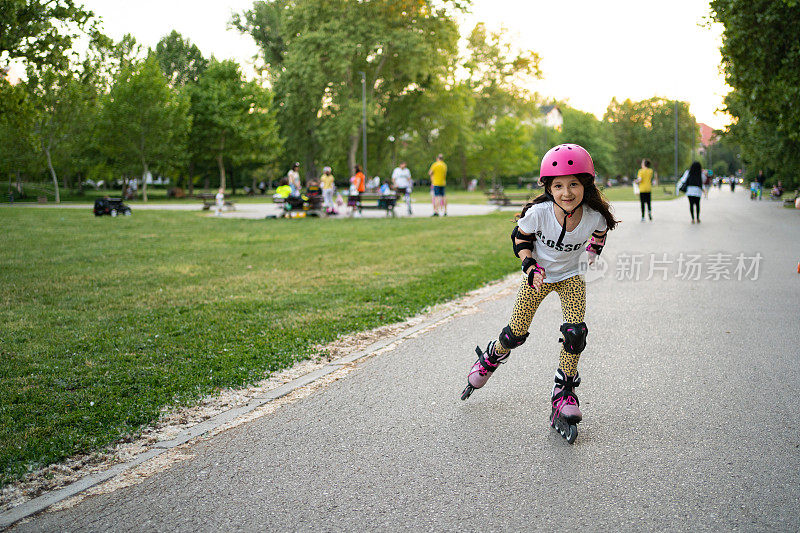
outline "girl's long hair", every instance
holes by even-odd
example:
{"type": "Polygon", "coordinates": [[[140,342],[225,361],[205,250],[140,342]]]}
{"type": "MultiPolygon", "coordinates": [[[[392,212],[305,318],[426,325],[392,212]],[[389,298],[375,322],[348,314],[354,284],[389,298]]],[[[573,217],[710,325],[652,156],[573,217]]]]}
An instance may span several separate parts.
{"type": "MultiPolygon", "coordinates": [[[[611,206],[607,200],[596,186],[594,180],[594,176],[587,173],[575,175],[584,187],[584,195],[582,204],[587,205],[602,215],[606,222],[608,230],[613,230],[616,226],[618,222],[613,216],[611,212],[611,206]]],[[[520,220],[531,206],[553,200],[546,194],[541,194],[523,207],[522,211],[516,215],[516,220],[520,220]]],[[[546,193],[548,193],[554,177],[544,177],[542,180],[546,193]]]]}
{"type": "Polygon", "coordinates": [[[691,165],[689,171],[688,177],[686,182],[687,186],[695,186],[702,187],[702,169],[701,165],[698,161],[694,161],[691,165]]]}

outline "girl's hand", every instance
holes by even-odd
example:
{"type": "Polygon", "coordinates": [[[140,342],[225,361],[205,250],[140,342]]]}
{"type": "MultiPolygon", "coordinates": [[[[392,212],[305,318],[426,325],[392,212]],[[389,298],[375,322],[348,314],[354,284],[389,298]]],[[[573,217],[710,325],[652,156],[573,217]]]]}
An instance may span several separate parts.
{"type": "Polygon", "coordinates": [[[588,262],[589,266],[592,266],[595,262],[597,258],[598,254],[591,250],[588,250],[588,262]]]}
{"type": "Polygon", "coordinates": [[[530,271],[536,267],[532,266],[525,272],[529,277],[530,282],[529,285],[530,287],[537,291],[540,289],[543,283],[544,276],[540,271],[534,272],[534,273],[531,279],[530,275],[530,271]]]}

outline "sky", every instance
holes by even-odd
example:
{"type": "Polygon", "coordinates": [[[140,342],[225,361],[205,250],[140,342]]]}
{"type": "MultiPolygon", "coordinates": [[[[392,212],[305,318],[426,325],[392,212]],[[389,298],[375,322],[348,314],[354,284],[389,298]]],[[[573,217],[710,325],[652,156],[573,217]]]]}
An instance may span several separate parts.
{"type": "MultiPolygon", "coordinates": [[[[611,98],[641,100],[656,96],[690,102],[690,110],[699,121],[719,129],[728,124],[728,116],[717,112],[728,89],[720,70],[721,26],[707,27],[708,2],[701,0],[673,0],[669,2],[646,0],[576,0],[562,1],[540,0],[473,0],[472,14],[462,17],[462,33],[466,34],[477,22],[484,22],[491,31],[502,31],[519,49],[532,50],[540,56],[544,78],[528,88],[544,96],[566,101],[571,106],[602,118],[611,98]]],[[[228,28],[231,13],[245,11],[253,5],[252,0],[83,0],[84,5],[102,18],[105,32],[115,40],[130,32],[143,45],[153,47],[165,35],[175,29],[199,47],[205,56],[213,55],[219,59],[234,58],[246,68],[254,64],[252,57],[258,54],[258,48],[250,37],[228,28]]]]}

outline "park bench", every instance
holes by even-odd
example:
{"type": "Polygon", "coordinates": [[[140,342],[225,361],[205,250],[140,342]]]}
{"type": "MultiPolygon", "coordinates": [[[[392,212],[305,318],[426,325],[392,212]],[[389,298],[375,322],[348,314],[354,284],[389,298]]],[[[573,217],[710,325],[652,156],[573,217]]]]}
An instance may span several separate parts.
{"type": "MultiPolygon", "coordinates": [[[[211,207],[216,205],[216,194],[210,193],[200,193],[195,195],[195,197],[203,201],[203,210],[209,210],[211,207]]],[[[235,204],[228,200],[224,200],[223,210],[235,211],[235,204]]]]}
{"type": "MultiPolygon", "coordinates": [[[[394,211],[397,200],[397,193],[393,191],[386,194],[376,193],[362,193],[358,196],[358,200],[354,208],[360,212],[364,209],[381,209],[386,211],[386,215],[394,217],[396,215],[394,211]]],[[[348,206],[349,204],[349,195],[346,195],[348,199],[348,206]]]]}
{"type": "Polygon", "coordinates": [[[280,196],[273,196],[272,201],[279,208],[281,212],[280,216],[284,216],[288,218],[294,218],[301,215],[306,216],[320,217],[328,215],[323,207],[323,199],[321,195],[313,195],[311,196],[306,196],[304,200],[298,197],[284,198],[280,196]]]}
{"type": "Polygon", "coordinates": [[[520,193],[508,193],[502,188],[492,188],[484,192],[490,205],[507,206],[522,206],[531,200],[531,194],[526,192],[520,193]]]}

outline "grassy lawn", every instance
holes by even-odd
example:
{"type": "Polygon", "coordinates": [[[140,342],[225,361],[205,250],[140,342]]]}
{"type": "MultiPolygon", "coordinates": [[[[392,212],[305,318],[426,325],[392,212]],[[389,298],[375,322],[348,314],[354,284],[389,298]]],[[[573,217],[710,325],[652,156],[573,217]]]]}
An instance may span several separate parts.
{"type": "Polygon", "coordinates": [[[135,217],[94,217],[89,210],[0,208],[3,239],[0,256],[0,487],[33,469],[78,453],[99,449],[155,420],[163,406],[189,404],[218,389],[254,382],[312,354],[311,346],[347,333],[397,321],[510,273],[519,265],[509,250],[510,215],[504,212],[483,217],[453,217],[445,219],[377,219],[223,220],[193,212],[139,211],[135,217]]]}

